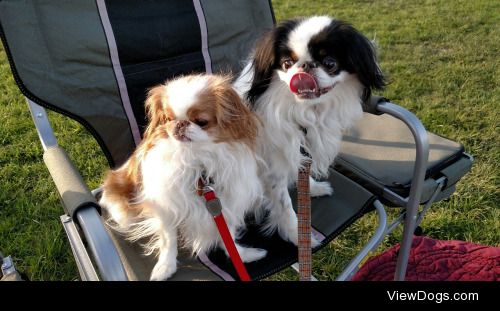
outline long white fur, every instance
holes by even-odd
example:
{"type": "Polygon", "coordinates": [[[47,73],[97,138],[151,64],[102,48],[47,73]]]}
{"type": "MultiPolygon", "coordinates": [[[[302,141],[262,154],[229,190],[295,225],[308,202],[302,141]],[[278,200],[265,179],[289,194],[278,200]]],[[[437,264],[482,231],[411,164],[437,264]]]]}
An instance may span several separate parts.
{"type": "MultiPolygon", "coordinates": [[[[163,226],[180,228],[182,237],[187,246],[191,247],[194,253],[205,252],[217,246],[220,241],[213,219],[206,209],[203,199],[196,194],[197,181],[204,173],[214,181],[214,189],[221,201],[224,215],[229,227],[240,228],[244,226],[244,215],[260,202],[262,195],[262,188],[256,175],[257,171],[256,160],[251,150],[243,144],[209,143],[199,145],[179,144],[173,139],[163,139],[147,155],[142,163],[143,185],[142,199],[151,202],[163,226]]],[[[140,233],[136,233],[136,238],[140,238],[140,233]]],[[[160,247],[152,244],[152,249],[160,247]]]]}
{"type": "MultiPolygon", "coordinates": [[[[272,232],[277,229],[283,238],[297,244],[297,221],[287,189],[295,183],[303,158],[300,152],[300,146],[304,147],[312,157],[311,175],[318,178],[328,176],[330,167],[339,151],[343,131],[352,126],[362,115],[361,98],[362,86],[356,76],[343,71],[333,78],[317,67],[314,73],[320,88],[335,86],[332,90],[318,98],[307,100],[300,99],[289,90],[290,79],[298,71],[301,64],[312,59],[307,50],[303,48],[309,42],[310,38],[319,32],[331,22],[330,17],[315,17],[304,21],[290,34],[289,45],[299,58],[296,64],[286,72],[276,70],[268,88],[256,101],[254,109],[264,123],[260,130],[258,141],[258,152],[269,166],[262,175],[268,205],[271,212],[269,221],[265,226],[265,231],[272,232]],[[306,137],[300,127],[308,129],[306,137]]],[[[250,87],[254,75],[249,62],[234,84],[240,94],[245,94],[250,87]]],[[[311,180],[312,195],[327,195],[333,192],[330,185],[324,182],[321,183],[311,180]]]]}
{"type": "MultiPolygon", "coordinates": [[[[176,260],[178,235],[184,246],[190,248],[194,254],[205,253],[216,247],[224,247],[212,217],[206,209],[204,200],[196,194],[197,183],[202,174],[214,181],[213,187],[222,204],[223,214],[234,239],[238,238],[244,228],[244,218],[246,214],[258,211],[261,207],[263,195],[262,185],[258,176],[257,155],[246,144],[238,142],[224,143],[214,143],[209,135],[195,124],[190,124],[187,133],[193,142],[181,142],[171,137],[158,140],[153,148],[141,157],[140,165],[142,176],[142,192],[134,199],[135,203],[147,203],[151,208],[145,211],[136,219],[126,219],[122,213],[123,209],[110,200],[105,191],[100,202],[110,213],[112,218],[120,225],[117,229],[127,234],[131,240],[151,238],[146,245],[146,253],[151,254],[158,251],[158,261],[151,274],[151,280],[166,280],[178,269],[176,260]]],[[[255,261],[265,256],[267,252],[261,249],[244,247],[236,244],[243,262],[255,261]]],[[[175,99],[170,102],[175,103],[175,99]]]]}

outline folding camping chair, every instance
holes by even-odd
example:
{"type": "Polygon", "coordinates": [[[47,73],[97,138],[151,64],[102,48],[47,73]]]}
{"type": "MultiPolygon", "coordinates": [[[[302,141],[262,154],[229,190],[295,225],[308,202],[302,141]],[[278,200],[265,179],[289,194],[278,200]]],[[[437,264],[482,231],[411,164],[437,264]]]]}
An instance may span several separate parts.
{"type": "MultiPolygon", "coordinates": [[[[242,60],[249,54],[257,37],[275,23],[271,4],[268,0],[240,1],[175,0],[170,1],[104,0],[87,0],[67,2],[48,0],[42,2],[5,0],[0,2],[1,37],[17,84],[26,98],[44,150],[44,159],[61,197],[65,212],[62,219],[82,280],[148,280],[154,259],[142,256],[141,246],[129,242],[106,227],[96,197],[100,190],[90,191],[62,148],[58,146],[44,108],[54,110],[79,122],[94,136],[112,167],[116,167],[125,161],[140,141],[145,122],[143,104],[147,88],[184,73],[232,71],[236,74],[243,66],[242,60]]],[[[337,280],[348,280],[368,253],[377,247],[384,237],[404,221],[404,234],[395,279],[403,280],[413,231],[431,204],[450,195],[456,183],[471,167],[472,158],[464,153],[461,145],[427,132],[418,119],[408,111],[382,98],[374,98],[365,107],[366,114],[362,122],[345,136],[343,148],[329,179],[335,190],[334,196],[312,199],[312,222],[315,234],[322,243],[314,251],[324,246],[360,217],[374,210],[378,215],[379,224],[373,235],[340,275],[337,280]],[[383,204],[402,208],[400,216],[389,226],[383,204]],[[426,204],[419,215],[420,204],[426,204]]],[[[260,280],[297,262],[297,248],[276,236],[265,238],[260,235],[256,225],[249,222],[249,230],[242,239],[242,243],[269,250],[267,257],[246,266],[253,280],[260,280]]],[[[180,252],[178,271],[171,280],[237,280],[235,270],[221,250],[194,258],[180,252]]]]}

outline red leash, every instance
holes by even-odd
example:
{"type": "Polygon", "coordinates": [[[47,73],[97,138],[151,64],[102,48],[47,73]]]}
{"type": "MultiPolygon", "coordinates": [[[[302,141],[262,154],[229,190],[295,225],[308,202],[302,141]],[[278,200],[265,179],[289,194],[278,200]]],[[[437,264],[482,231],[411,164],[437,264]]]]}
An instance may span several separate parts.
{"type": "Polygon", "coordinates": [[[226,222],[222,213],[222,206],[220,201],[217,197],[213,188],[205,184],[204,180],[201,177],[198,182],[198,194],[204,197],[207,209],[213,217],[220,235],[227,250],[230,258],[239,276],[241,281],[251,281],[250,277],[238,252],[226,222]]]}

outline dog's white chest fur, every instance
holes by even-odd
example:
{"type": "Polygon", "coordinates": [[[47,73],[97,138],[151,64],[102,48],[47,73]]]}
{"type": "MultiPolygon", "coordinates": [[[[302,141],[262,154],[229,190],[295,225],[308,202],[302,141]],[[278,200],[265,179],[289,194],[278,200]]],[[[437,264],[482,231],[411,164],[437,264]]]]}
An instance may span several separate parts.
{"type": "Polygon", "coordinates": [[[255,103],[255,110],[262,119],[264,125],[261,129],[259,143],[259,150],[265,159],[273,165],[272,170],[276,172],[286,172],[290,183],[295,181],[302,158],[300,147],[304,147],[312,157],[312,174],[316,177],[324,177],[328,175],[328,170],[339,150],[343,131],[353,125],[362,115],[362,109],[360,103],[360,84],[355,78],[344,82],[341,89],[334,90],[318,99],[316,103],[299,102],[284,83],[282,83],[275,77],[271,85],[255,103]],[[308,132],[306,137],[303,128],[308,132]]]}
{"type": "MultiPolygon", "coordinates": [[[[212,179],[214,183],[213,187],[222,204],[224,216],[229,227],[242,227],[245,214],[259,202],[262,195],[261,185],[258,181],[256,160],[253,154],[246,145],[236,143],[231,145],[224,143],[214,145],[213,142],[205,148],[200,144],[196,149],[180,144],[172,139],[166,139],[159,142],[146,156],[141,167],[143,183],[141,198],[151,203],[153,211],[157,217],[151,218],[161,222],[156,225],[164,227],[178,228],[182,241],[196,253],[205,252],[214,247],[220,242],[219,236],[213,218],[206,209],[204,199],[196,194],[198,179],[203,175],[212,179]]],[[[161,246],[152,244],[153,249],[161,246]]]]}

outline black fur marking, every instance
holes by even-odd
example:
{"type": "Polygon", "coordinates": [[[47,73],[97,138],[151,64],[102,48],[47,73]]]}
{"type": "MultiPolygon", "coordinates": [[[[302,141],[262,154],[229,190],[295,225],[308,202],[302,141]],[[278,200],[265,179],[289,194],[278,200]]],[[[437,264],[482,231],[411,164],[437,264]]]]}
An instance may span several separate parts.
{"type": "MultiPolygon", "coordinates": [[[[353,27],[345,22],[333,20],[331,24],[318,34],[312,37],[308,44],[309,52],[320,65],[326,56],[332,56],[338,63],[334,71],[325,69],[331,75],[335,75],[344,70],[350,73],[355,73],[365,88],[362,97],[365,101],[370,97],[372,89],[383,89],[386,84],[385,79],[377,63],[376,55],[374,47],[370,41],[353,27]]],[[[257,42],[252,67],[254,75],[251,87],[247,94],[247,99],[253,107],[256,101],[268,88],[275,70],[281,68],[281,61],[286,57],[293,59],[294,54],[286,44],[288,41],[290,32],[294,30],[304,19],[303,18],[284,21],[267,33],[257,42]]]]}
{"type": "Polygon", "coordinates": [[[309,51],[315,60],[322,63],[324,57],[331,56],[338,62],[338,67],[336,71],[328,74],[334,75],[343,70],[348,72],[357,74],[358,78],[364,86],[363,100],[367,100],[371,95],[371,89],[383,89],[386,84],[384,77],[378,65],[374,47],[370,41],[353,27],[345,22],[334,20],[331,24],[318,34],[312,37],[308,45],[309,51]]]}
{"type": "Polygon", "coordinates": [[[251,87],[247,94],[247,98],[252,106],[254,105],[257,98],[265,92],[269,86],[275,69],[281,68],[280,62],[283,55],[291,56],[290,55],[292,51],[286,46],[290,32],[303,20],[301,19],[294,19],[292,20],[284,21],[272,30],[267,33],[258,41],[254,54],[254,59],[252,64],[254,75],[251,87]]]}

